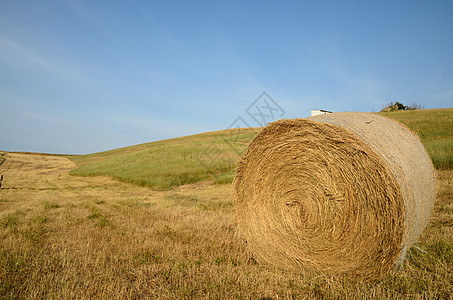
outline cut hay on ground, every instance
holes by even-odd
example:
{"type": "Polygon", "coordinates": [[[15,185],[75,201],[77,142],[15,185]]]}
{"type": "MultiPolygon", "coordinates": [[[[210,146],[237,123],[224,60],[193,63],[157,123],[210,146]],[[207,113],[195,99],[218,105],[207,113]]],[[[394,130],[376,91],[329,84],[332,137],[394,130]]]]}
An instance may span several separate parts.
{"type": "Polygon", "coordinates": [[[270,124],[254,138],[239,165],[235,181],[236,194],[235,202],[240,230],[256,260],[260,263],[297,272],[318,272],[356,277],[366,280],[374,280],[392,273],[427,225],[434,202],[435,192],[432,164],[423,146],[417,137],[404,126],[387,118],[374,114],[349,112],[322,115],[305,119],[281,120],[270,124]]]}

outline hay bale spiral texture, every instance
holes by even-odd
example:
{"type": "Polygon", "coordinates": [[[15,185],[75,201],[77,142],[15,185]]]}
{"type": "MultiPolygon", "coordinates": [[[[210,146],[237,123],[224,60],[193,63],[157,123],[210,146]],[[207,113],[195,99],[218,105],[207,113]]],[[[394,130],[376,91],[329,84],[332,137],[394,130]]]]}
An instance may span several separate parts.
{"type": "Polygon", "coordinates": [[[239,228],[256,260],[260,263],[298,272],[321,272],[327,274],[352,276],[368,280],[378,279],[393,272],[407,251],[418,238],[428,223],[434,201],[435,191],[432,163],[419,139],[404,126],[392,120],[375,114],[348,112],[321,115],[304,119],[285,119],[271,123],[255,137],[240,161],[235,180],[235,202],[239,228]]]}

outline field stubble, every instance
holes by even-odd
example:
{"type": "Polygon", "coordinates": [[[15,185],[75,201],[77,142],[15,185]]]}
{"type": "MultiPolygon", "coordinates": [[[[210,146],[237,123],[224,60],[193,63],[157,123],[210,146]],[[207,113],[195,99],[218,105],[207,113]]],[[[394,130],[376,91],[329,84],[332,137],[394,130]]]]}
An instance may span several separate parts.
{"type": "Polygon", "coordinates": [[[452,245],[453,211],[453,171],[438,171],[438,195],[432,220],[418,245],[411,249],[407,260],[395,276],[375,283],[354,282],[320,275],[297,275],[278,270],[265,269],[255,263],[238,234],[232,199],[233,191],[231,185],[214,185],[204,182],[181,186],[169,191],[157,191],[117,181],[108,177],[87,177],[69,176],[69,171],[75,167],[74,163],[63,157],[41,156],[7,153],[0,171],[5,175],[4,187],[0,192],[0,298],[87,298],[128,298],[149,297],[174,299],[189,298],[248,298],[259,299],[302,298],[397,298],[406,297],[449,298],[453,285],[453,249],[452,245]]]}

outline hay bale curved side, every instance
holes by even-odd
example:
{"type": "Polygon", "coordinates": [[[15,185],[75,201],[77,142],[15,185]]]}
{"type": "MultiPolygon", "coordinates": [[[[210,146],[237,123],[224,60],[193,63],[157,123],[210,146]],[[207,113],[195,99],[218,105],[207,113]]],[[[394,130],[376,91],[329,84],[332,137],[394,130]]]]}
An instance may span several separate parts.
{"type": "Polygon", "coordinates": [[[422,233],[429,221],[434,204],[435,196],[435,190],[434,169],[430,158],[420,139],[404,125],[393,120],[376,114],[351,112],[343,112],[307,118],[313,120],[337,125],[351,130],[364,140],[385,160],[386,164],[391,170],[404,194],[406,231],[403,240],[403,247],[410,248],[417,240],[422,233]]]}
{"type": "Polygon", "coordinates": [[[367,280],[377,279],[392,271],[399,260],[404,249],[413,243],[426,225],[432,207],[434,182],[431,163],[419,141],[408,129],[395,122],[379,116],[359,113],[324,115],[306,119],[282,120],[271,123],[256,136],[240,161],[235,181],[236,194],[235,199],[239,227],[257,261],[261,263],[299,272],[319,272],[357,276],[367,280]],[[406,165],[419,158],[424,162],[417,166],[429,171],[422,180],[416,179],[415,183],[409,182],[413,177],[408,176],[406,165]],[[386,151],[381,155],[380,147],[384,145],[395,147],[405,147],[416,143],[408,149],[415,151],[410,161],[404,156],[399,156],[399,152],[386,151]],[[423,191],[414,190],[417,186],[416,182],[431,185],[423,191]],[[400,130],[395,136],[390,129],[400,130]],[[411,220],[414,215],[420,219],[411,220]],[[409,140],[401,143],[402,138],[409,140]]]}

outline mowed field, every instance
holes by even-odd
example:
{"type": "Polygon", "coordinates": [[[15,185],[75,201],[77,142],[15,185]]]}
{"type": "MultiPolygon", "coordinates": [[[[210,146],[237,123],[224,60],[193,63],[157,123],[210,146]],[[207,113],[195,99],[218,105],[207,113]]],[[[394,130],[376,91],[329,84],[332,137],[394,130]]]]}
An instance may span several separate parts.
{"type": "Polygon", "coordinates": [[[453,109],[386,113],[382,115],[398,120],[416,132],[424,143],[436,167],[437,197],[431,220],[420,240],[410,251],[403,265],[393,276],[374,283],[366,283],[318,274],[295,274],[276,269],[263,268],[254,261],[238,233],[233,202],[233,189],[231,183],[239,156],[259,129],[255,128],[214,132],[145,144],[82,156],[56,156],[9,153],[0,153],[0,174],[5,175],[0,193],[0,298],[150,298],[169,299],[202,298],[240,299],[333,298],[347,299],[356,298],[419,298],[450,299],[453,286],[453,109]]]}

